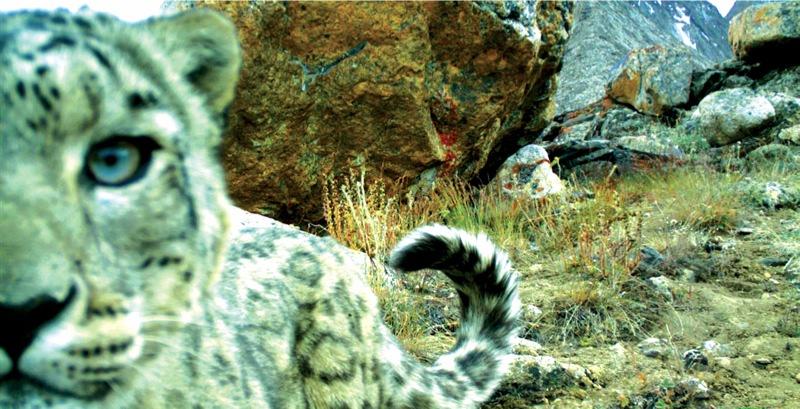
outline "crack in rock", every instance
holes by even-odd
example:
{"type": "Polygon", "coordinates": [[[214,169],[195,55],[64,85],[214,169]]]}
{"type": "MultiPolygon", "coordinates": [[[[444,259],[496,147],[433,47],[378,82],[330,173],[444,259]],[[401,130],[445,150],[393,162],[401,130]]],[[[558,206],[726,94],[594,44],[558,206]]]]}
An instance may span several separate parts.
{"type": "Polygon", "coordinates": [[[368,43],[367,41],[362,41],[330,62],[316,67],[310,67],[299,59],[293,62],[301,66],[303,76],[301,86],[301,91],[306,92],[309,86],[319,77],[327,74],[336,66],[346,59],[354,56],[361,52],[365,48],[368,43]]]}

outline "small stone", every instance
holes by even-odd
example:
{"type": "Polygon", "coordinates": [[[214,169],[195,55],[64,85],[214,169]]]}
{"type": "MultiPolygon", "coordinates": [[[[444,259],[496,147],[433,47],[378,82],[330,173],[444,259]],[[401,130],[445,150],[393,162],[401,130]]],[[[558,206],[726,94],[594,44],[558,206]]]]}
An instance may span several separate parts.
{"type": "Polygon", "coordinates": [[[717,363],[716,364],[723,368],[730,368],[732,364],[732,362],[731,358],[727,357],[718,357],[713,360],[717,363]]]}
{"type": "Polygon", "coordinates": [[[542,315],[543,311],[537,306],[533,305],[527,305],[525,308],[527,316],[536,317],[542,315]]]}
{"type": "Polygon", "coordinates": [[[799,373],[795,375],[795,378],[796,382],[800,383],[800,373],[799,373]]]}
{"type": "Polygon", "coordinates": [[[754,233],[754,229],[749,227],[741,227],[736,229],[736,234],[739,235],[745,236],[750,235],[754,233]]]}
{"type": "Polygon", "coordinates": [[[789,262],[789,258],[779,257],[765,257],[760,260],[759,263],[765,266],[772,267],[781,267],[785,265],[789,262]]]}
{"type": "Polygon", "coordinates": [[[577,384],[580,380],[578,379],[551,356],[546,356],[542,355],[538,356],[516,355],[512,361],[506,378],[514,385],[525,385],[524,389],[514,389],[515,392],[521,393],[521,398],[526,399],[532,399],[533,391],[539,391],[551,389],[564,389],[569,388],[577,384]]]}
{"type": "Polygon", "coordinates": [[[800,145],[800,124],[787,128],[783,129],[779,132],[778,137],[782,141],[796,145],[800,145]]]}
{"type": "Polygon", "coordinates": [[[718,236],[714,236],[704,243],[703,247],[706,252],[710,253],[714,251],[719,251],[723,250],[722,238],[718,236]]]}
{"type": "Polygon", "coordinates": [[[676,387],[679,396],[686,396],[698,400],[710,398],[710,389],[704,381],[692,377],[680,382],[676,387]]]}
{"type": "Polygon", "coordinates": [[[760,367],[765,367],[773,363],[773,359],[766,357],[761,357],[754,360],[754,364],[760,367]]]}
{"type": "Polygon", "coordinates": [[[645,283],[652,288],[658,293],[665,299],[670,302],[674,301],[673,300],[673,296],[670,287],[670,281],[667,277],[663,276],[658,276],[656,277],[652,277],[645,280],[645,283]]]}
{"type": "Polygon", "coordinates": [[[695,271],[687,268],[685,268],[681,270],[680,276],[680,280],[687,283],[693,283],[697,282],[697,275],[695,271]]]}
{"type": "Polygon", "coordinates": [[[732,349],[729,345],[721,344],[714,340],[706,340],[700,349],[706,354],[711,356],[718,357],[730,357],[733,353],[732,349]]]}
{"type": "Polygon", "coordinates": [[[530,340],[522,338],[517,337],[514,341],[513,352],[518,355],[529,355],[534,356],[539,355],[539,351],[543,349],[542,345],[537,342],[530,340]]]}
{"type": "Polygon", "coordinates": [[[659,274],[658,272],[658,268],[665,260],[664,256],[655,249],[645,245],[640,251],[640,260],[635,269],[635,273],[641,277],[651,277],[659,274]]]}
{"type": "Polygon", "coordinates": [[[666,356],[668,352],[669,346],[666,340],[658,338],[648,338],[640,342],[637,346],[644,355],[651,358],[657,358],[666,356]]]}
{"type": "Polygon", "coordinates": [[[610,350],[619,358],[624,357],[626,353],[625,346],[621,343],[619,342],[609,347],[610,350]]]}

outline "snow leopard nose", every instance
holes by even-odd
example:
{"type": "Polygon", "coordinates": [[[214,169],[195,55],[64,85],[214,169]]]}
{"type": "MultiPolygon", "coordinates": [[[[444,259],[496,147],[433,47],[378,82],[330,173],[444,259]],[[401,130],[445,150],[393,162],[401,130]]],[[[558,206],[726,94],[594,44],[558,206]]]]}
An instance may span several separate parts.
{"type": "Polygon", "coordinates": [[[32,342],[40,328],[57,317],[73,299],[76,293],[76,287],[72,286],[67,296],[63,301],[59,301],[53,297],[48,295],[37,296],[19,305],[0,304],[0,347],[14,364],[32,342]]]}

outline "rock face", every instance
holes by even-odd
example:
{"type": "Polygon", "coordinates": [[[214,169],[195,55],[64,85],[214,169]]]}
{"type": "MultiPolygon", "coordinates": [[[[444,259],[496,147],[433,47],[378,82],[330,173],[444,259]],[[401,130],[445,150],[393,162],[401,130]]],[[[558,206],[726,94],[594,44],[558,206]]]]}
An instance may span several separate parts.
{"type": "Polygon", "coordinates": [[[490,152],[510,140],[519,129],[541,130],[552,117],[556,76],[571,22],[572,3],[566,2],[435,2],[209,2],[200,4],[228,13],[239,29],[245,59],[237,99],[232,107],[223,157],[232,196],[239,206],[286,221],[321,219],[321,191],[327,178],[348,174],[351,168],[362,168],[368,177],[392,181],[393,194],[410,186],[420,175],[456,173],[468,178],[477,174],[486,163],[490,152]]]}
{"type": "Polygon", "coordinates": [[[658,45],[669,48],[686,47],[691,51],[691,61],[704,67],[731,57],[731,51],[727,41],[728,23],[710,3],[703,1],[634,1],[594,2],[586,1],[577,3],[573,31],[567,44],[557,97],[557,114],[574,111],[602,98],[607,84],[630,50],[658,45]]]}
{"type": "Polygon", "coordinates": [[[730,22],[733,18],[744,10],[749,7],[763,4],[768,3],[785,1],[787,0],[736,0],[731,8],[724,18],[730,22]]]}
{"type": "Polygon", "coordinates": [[[714,92],[703,99],[692,114],[691,119],[698,132],[705,136],[711,146],[724,146],[741,140],[766,127],[775,118],[775,109],[766,97],[758,95],[748,88],[737,88],[714,92]]]}
{"type": "Polygon", "coordinates": [[[691,51],[686,47],[674,48],[666,48],[659,45],[630,51],[615,76],[608,85],[606,94],[616,101],[633,107],[640,112],[659,116],[669,109],[687,104],[690,99],[693,67],[691,51]]]}
{"type": "Polygon", "coordinates": [[[749,7],[737,15],[731,22],[728,35],[735,57],[746,62],[778,63],[795,65],[800,62],[800,52],[796,51],[800,48],[800,2],[791,1],[787,2],[772,3],[749,7]]]}

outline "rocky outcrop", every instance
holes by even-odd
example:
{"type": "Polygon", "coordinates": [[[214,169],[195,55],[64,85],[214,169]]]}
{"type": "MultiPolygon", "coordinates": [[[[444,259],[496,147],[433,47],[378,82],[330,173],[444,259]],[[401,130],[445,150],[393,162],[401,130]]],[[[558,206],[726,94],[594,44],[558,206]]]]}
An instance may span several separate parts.
{"type": "Polygon", "coordinates": [[[763,4],[768,3],[785,1],[787,0],[735,0],[731,8],[725,16],[725,19],[730,22],[733,18],[746,9],[746,8],[763,4]]]}
{"type": "Polygon", "coordinates": [[[579,388],[602,389],[596,380],[596,376],[588,369],[573,363],[561,362],[552,356],[544,355],[533,356],[521,355],[512,361],[508,373],[504,378],[493,398],[489,401],[490,405],[516,408],[527,407],[534,402],[541,402],[556,398],[569,390],[579,388]],[[521,401],[523,406],[519,406],[521,401]]]}
{"type": "Polygon", "coordinates": [[[555,78],[571,22],[572,3],[566,2],[445,2],[204,2],[200,5],[216,8],[232,17],[240,31],[244,62],[237,98],[230,110],[230,121],[223,154],[231,195],[239,206],[287,221],[316,220],[321,217],[321,191],[326,179],[348,174],[350,168],[362,168],[369,178],[384,178],[396,193],[404,190],[422,174],[458,174],[468,178],[477,174],[497,147],[514,139],[521,129],[537,132],[552,119],[555,78]]]}
{"type": "Polygon", "coordinates": [[[629,52],[614,78],[607,86],[606,95],[617,102],[631,106],[640,112],[660,116],[673,108],[686,105],[689,101],[690,97],[692,73],[694,69],[691,53],[686,47],[672,48],[666,48],[658,45],[629,52]]]}
{"type": "Polygon", "coordinates": [[[689,49],[692,63],[705,67],[727,59],[732,55],[727,40],[728,23],[710,3],[703,1],[623,1],[601,2],[583,1],[576,5],[574,28],[567,45],[557,93],[557,114],[578,110],[603,97],[606,85],[612,78],[617,68],[621,65],[630,50],[658,45],[668,48],[685,47],[689,49]]]}
{"type": "Polygon", "coordinates": [[[686,128],[695,129],[713,146],[724,146],[746,138],[767,127],[775,117],[775,109],[768,99],[747,88],[735,88],[712,93],[701,101],[691,116],[691,124],[686,128]]]}
{"type": "Polygon", "coordinates": [[[797,65],[800,61],[800,34],[800,2],[790,1],[789,2],[771,3],[748,8],[741,12],[731,21],[728,33],[730,43],[737,59],[749,62],[756,62],[786,65],[797,65]]]}

